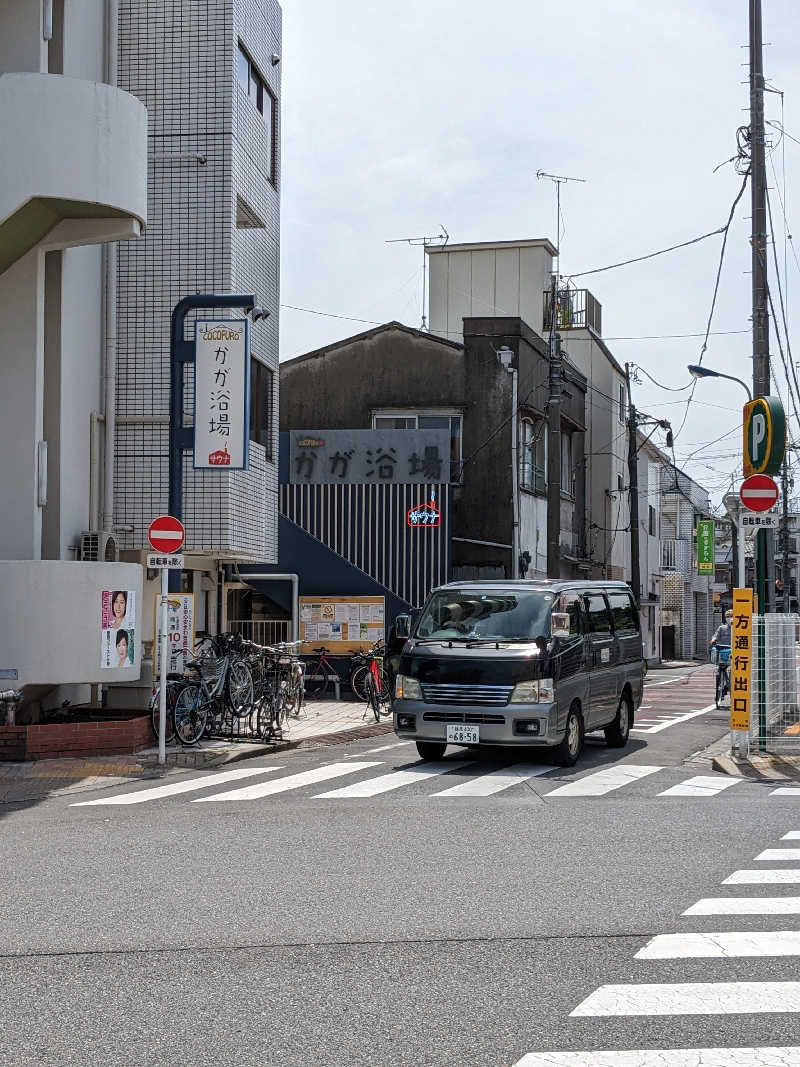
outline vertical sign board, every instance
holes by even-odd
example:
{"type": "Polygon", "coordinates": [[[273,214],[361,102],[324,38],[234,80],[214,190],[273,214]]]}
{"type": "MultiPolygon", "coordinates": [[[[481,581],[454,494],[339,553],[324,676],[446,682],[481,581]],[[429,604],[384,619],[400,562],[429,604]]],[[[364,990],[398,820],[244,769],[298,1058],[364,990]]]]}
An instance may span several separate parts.
{"type": "Polygon", "coordinates": [[[714,520],[700,520],[697,525],[697,575],[714,575],[714,520]]]}
{"type": "Polygon", "coordinates": [[[198,320],[195,325],[194,467],[204,469],[246,469],[248,464],[249,417],[249,336],[247,319],[214,321],[198,320]]]}
{"type": "Polygon", "coordinates": [[[731,635],[732,646],[731,657],[731,698],[730,729],[740,731],[750,731],[752,640],[753,590],[737,588],[733,593],[733,615],[731,635]]]}
{"type": "MultiPolygon", "coordinates": [[[[192,658],[195,640],[194,621],[194,608],[195,598],[194,594],[181,594],[169,593],[167,603],[167,630],[169,645],[169,660],[168,673],[184,674],[186,660],[192,658]]],[[[156,640],[154,644],[154,675],[161,677],[161,640],[162,630],[161,621],[162,611],[156,601],[154,629],[156,640]]]]}

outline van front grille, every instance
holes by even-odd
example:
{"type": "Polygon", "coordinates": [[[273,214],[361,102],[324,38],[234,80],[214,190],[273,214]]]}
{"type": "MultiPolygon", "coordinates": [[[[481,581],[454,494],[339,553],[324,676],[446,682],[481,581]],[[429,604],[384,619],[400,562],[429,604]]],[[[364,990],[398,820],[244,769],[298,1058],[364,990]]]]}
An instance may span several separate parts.
{"type": "Polygon", "coordinates": [[[448,684],[422,684],[421,688],[424,702],[431,704],[464,705],[477,706],[507,706],[513,686],[448,684]]]}
{"type": "Polygon", "coordinates": [[[425,712],[422,719],[427,722],[454,723],[493,725],[505,725],[505,716],[500,715],[473,713],[441,712],[425,712]]]}

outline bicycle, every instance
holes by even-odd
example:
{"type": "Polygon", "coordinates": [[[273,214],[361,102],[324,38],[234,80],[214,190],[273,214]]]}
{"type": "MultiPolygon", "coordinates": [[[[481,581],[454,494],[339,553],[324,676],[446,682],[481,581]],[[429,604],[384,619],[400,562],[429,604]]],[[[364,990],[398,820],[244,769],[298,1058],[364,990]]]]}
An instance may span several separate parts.
{"type": "Polygon", "coordinates": [[[729,668],[731,656],[731,650],[730,646],[715,646],[717,655],[716,687],[715,694],[715,702],[716,708],[719,708],[721,703],[725,696],[730,694],[730,679],[729,668]]]}
{"type": "Polygon", "coordinates": [[[305,694],[319,698],[323,697],[333,682],[339,683],[341,680],[337,670],[328,658],[330,650],[323,646],[314,649],[314,655],[318,657],[316,661],[313,660],[305,665],[304,678],[304,690],[305,694]],[[309,685],[312,681],[314,685],[309,685]]]}
{"type": "MultiPolygon", "coordinates": [[[[368,706],[372,711],[376,722],[380,721],[381,717],[385,717],[391,714],[391,697],[388,689],[382,681],[378,658],[373,656],[369,664],[366,683],[368,706]]],[[[367,709],[366,709],[362,718],[366,717],[367,709]]]]}
{"type": "MultiPolygon", "coordinates": [[[[194,674],[195,681],[187,680],[178,690],[173,711],[176,736],[181,743],[188,746],[196,744],[205,735],[221,731],[223,721],[226,717],[240,719],[251,714],[253,705],[253,680],[249,669],[242,659],[233,662],[230,654],[219,658],[210,654],[187,662],[187,669],[194,674]],[[238,666],[238,678],[231,678],[231,669],[238,666]]],[[[230,635],[218,635],[214,639],[204,635],[215,651],[231,647],[230,635]]]]}
{"type": "Polygon", "coordinates": [[[383,641],[379,641],[368,650],[355,652],[352,656],[350,662],[350,686],[356,699],[367,702],[369,698],[368,684],[367,679],[371,669],[372,662],[376,660],[378,664],[378,675],[379,691],[382,696],[389,688],[389,680],[384,665],[383,654],[385,650],[383,641]]]}

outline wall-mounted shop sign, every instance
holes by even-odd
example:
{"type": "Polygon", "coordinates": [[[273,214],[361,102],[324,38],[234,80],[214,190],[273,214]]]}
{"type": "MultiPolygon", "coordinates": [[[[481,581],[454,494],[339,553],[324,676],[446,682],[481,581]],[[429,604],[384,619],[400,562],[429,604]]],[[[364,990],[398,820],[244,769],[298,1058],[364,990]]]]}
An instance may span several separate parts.
{"type": "Polygon", "coordinates": [[[714,520],[699,520],[697,526],[697,541],[696,550],[698,575],[713,575],[715,562],[714,543],[714,520]]]}
{"type": "Polygon", "coordinates": [[[241,470],[247,467],[249,428],[249,336],[247,319],[210,321],[200,320],[196,321],[195,350],[194,444],[194,468],[241,470]]]}
{"type": "Polygon", "coordinates": [[[441,513],[438,507],[433,503],[427,503],[409,509],[407,513],[407,525],[411,527],[438,527],[441,523],[441,513]]]}
{"type": "Polygon", "coordinates": [[[408,483],[424,483],[448,481],[450,476],[450,434],[446,429],[420,430],[388,430],[384,429],[326,430],[311,429],[290,431],[290,464],[289,479],[291,483],[349,483],[353,484],[408,483]]]}

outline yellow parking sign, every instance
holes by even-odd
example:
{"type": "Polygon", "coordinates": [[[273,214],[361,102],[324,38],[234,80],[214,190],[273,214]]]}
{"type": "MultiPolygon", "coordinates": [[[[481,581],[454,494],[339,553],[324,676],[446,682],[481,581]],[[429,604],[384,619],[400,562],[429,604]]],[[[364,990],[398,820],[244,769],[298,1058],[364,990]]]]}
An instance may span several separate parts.
{"type": "Polygon", "coordinates": [[[731,628],[731,701],[730,726],[731,730],[749,731],[750,727],[752,640],[753,592],[749,589],[735,589],[733,593],[733,616],[731,628]]]}

